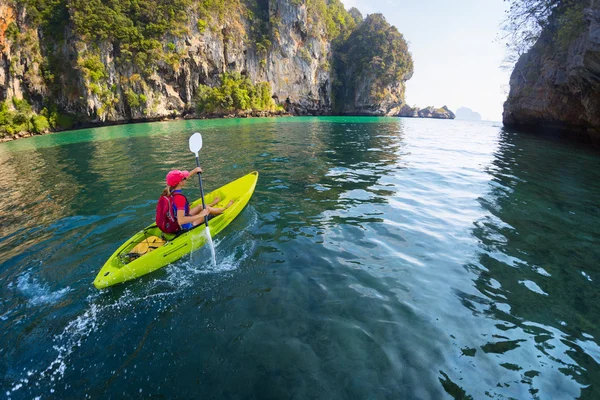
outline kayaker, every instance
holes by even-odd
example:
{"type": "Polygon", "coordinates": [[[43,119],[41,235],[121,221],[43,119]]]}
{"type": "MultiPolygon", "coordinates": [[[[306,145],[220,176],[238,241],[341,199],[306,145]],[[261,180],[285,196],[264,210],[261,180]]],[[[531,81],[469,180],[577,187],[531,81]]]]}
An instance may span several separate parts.
{"type": "Polygon", "coordinates": [[[171,170],[166,177],[167,186],[163,191],[162,196],[170,196],[173,200],[174,214],[178,223],[182,230],[188,230],[195,226],[203,223],[207,215],[219,215],[234,203],[231,200],[225,208],[217,208],[213,207],[221,200],[217,197],[212,203],[208,205],[206,210],[200,205],[190,209],[188,199],[181,193],[188,179],[199,173],[203,173],[202,168],[198,167],[190,171],[171,170]]]}

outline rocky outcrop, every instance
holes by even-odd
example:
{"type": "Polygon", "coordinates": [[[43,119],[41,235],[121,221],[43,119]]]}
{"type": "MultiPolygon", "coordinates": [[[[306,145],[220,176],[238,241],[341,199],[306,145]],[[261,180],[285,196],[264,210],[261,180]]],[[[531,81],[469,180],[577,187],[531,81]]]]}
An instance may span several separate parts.
{"type": "MultiPolygon", "coordinates": [[[[21,61],[22,56],[20,46],[10,46],[17,38],[13,29],[17,23],[17,10],[6,3],[1,3],[0,8],[0,100],[15,97],[18,99],[23,99],[23,91],[22,86],[27,83],[27,79],[25,79],[24,72],[25,67],[21,61]]],[[[32,59],[25,61],[32,65],[32,59]]],[[[25,43],[17,43],[20,45],[25,43]]]]}
{"type": "MultiPolygon", "coordinates": [[[[353,112],[376,115],[386,115],[400,107],[404,100],[404,82],[412,73],[412,63],[410,59],[410,74],[396,74],[397,79],[384,82],[375,74],[360,75],[356,69],[337,76],[333,71],[334,57],[334,37],[340,47],[347,38],[342,28],[366,22],[355,8],[350,15],[345,11],[336,14],[348,19],[334,34],[315,4],[321,4],[327,7],[343,7],[339,1],[300,2],[295,0],[272,0],[259,2],[253,6],[267,8],[251,10],[242,2],[237,3],[239,8],[226,10],[227,18],[215,12],[208,25],[192,8],[186,15],[188,19],[178,34],[167,33],[157,42],[159,47],[150,42],[149,58],[141,62],[132,62],[138,56],[116,39],[99,39],[80,30],[76,6],[64,10],[65,22],[60,24],[55,38],[30,19],[24,2],[17,2],[15,6],[0,3],[0,100],[12,108],[11,99],[26,99],[37,113],[54,108],[64,114],[75,116],[74,122],[79,125],[151,120],[175,117],[197,117],[196,102],[199,88],[205,85],[210,87],[219,86],[223,73],[238,73],[254,82],[269,82],[273,100],[287,112],[296,115],[327,115],[333,113],[333,84],[344,87],[350,82],[356,90],[350,102],[342,104],[353,112]]],[[[388,25],[387,30],[398,35],[397,29],[388,25]]],[[[405,58],[398,62],[403,68],[407,62],[405,58]]]]}
{"type": "Polygon", "coordinates": [[[510,94],[504,106],[503,122],[506,127],[535,131],[561,131],[572,137],[584,137],[600,144],[600,5],[593,8],[585,9],[581,15],[581,28],[565,42],[565,34],[559,18],[552,19],[535,45],[519,59],[511,76],[510,83],[510,94]]]}
{"type": "Polygon", "coordinates": [[[420,108],[418,107],[411,107],[407,104],[404,104],[401,108],[399,112],[396,116],[401,117],[415,118],[419,118],[419,112],[420,108]]]}
{"type": "Polygon", "coordinates": [[[455,117],[454,113],[447,108],[447,106],[443,106],[442,108],[428,107],[419,111],[419,117],[422,118],[448,119],[454,119],[455,117]]]}
{"type": "Polygon", "coordinates": [[[436,108],[431,106],[421,109],[418,107],[411,107],[407,105],[404,105],[396,116],[400,117],[419,118],[449,119],[455,119],[455,114],[445,106],[441,108],[436,108]]]}
{"type": "Polygon", "coordinates": [[[404,105],[405,82],[413,76],[413,62],[407,44],[402,35],[397,29],[389,24],[381,14],[372,14],[367,17],[349,37],[345,43],[338,48],[335,57],[336,76],[339,82],[335,87],[334,96],[337,102],[335,112],[346,115],[368,115],[373,116],[396,115],[404,105]]]}
{"type": "Polygon", "coordinates": [[[454,119],[457,117],[456,116],[448,107],[444,105],[441,109],[437,109],[434,113],[433,116],[434,118],[445,119],[454,119]]]}

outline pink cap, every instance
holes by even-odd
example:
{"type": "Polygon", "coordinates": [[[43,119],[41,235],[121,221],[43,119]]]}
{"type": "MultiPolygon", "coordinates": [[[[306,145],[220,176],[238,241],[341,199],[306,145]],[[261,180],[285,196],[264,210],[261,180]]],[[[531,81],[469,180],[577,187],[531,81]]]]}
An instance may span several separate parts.
{"type": "Polygon", "coordinates": [[[172,170],[166,176],[166,182],[168,186],[173,187],[177,186],[183,179],[187,178],[190,174],[188,171],[172,170]]]}

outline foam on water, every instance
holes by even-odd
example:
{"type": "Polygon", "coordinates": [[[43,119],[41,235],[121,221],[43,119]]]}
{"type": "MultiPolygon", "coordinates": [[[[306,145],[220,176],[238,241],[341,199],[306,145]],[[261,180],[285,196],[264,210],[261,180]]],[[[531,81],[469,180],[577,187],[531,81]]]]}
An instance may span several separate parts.
{"type": "MultiPolygon", "coordinates": [[[[67,323],[62,332],[54,336],[52,349],[56,352],[56,356],[44,368],[27,370],[21,378],[14,382],[13,386],[5,393],[10,398],[11,394],[25,388],[36,389],[41,386],[41,381],[50,380],[52,390],[63,379],[69,367],[69,358],[96,332],[104,326],[107,321],[113,320],[115,312],[129,312],[142,303],[151,303],[158,306],[158,313],[168,308],[172,301],[164,301],[169,298],[184,293],[186,289],[199,286],[201,276],[234,271],[250,256],[254,246],[248,241],[242,241],[242,245],[232,248],[225,245],[219,256],[220,263],[213,264],[207,256],[185,259],[165,268],[167,277],[154,279],[147,283],[131,283],[132,287],[127,288],[117,300],[107,303],[106,299],[110,292],[95,292],[86,298],[87,306],[83,312],[67,323]]],[[[18,277],[17,288],[31,297],[30,303],[38,305],[57,301],[71,289],[67,288],[52,293],[46,285],[41,283],[28,272],[18,277]]],[[[216,247],[226,240],[236,243],[243,232],[239,232],[231,238],[215,242],[216,247]]],[[[198,251],[198,256],[202,256],[203,251],[198,251]]]]}
{"type": "MultiPolygon", "coordinates": [[[[207,255],[208,250],[202,248],[191,255],[191,257],[183,259],[179,262],[167,267],[167,277],[160,281],[168,283],[172,286],[182,288],[192,286],[196,284],[196,277],[200,275],[215,274],[234,271],[239,268],[243,261],[249,257],[253,250],[253,244],[247,241],[234,248],[227,247],[227,251],[220,251],[216,253],[218,261],[214,265],[207,255]]],[[[224,241],[215,241],[215,248],[218,249],[220,244],[224,241]]]]}
{"type": "Polygon", "coordinates": [[[160,312],[167,307],[168,303],[163,304],[162,300],[178,293],[185,285],[172,288],[162,292],[155,293],[156,284],[152,284],[145,287],[143,293],[135,292],[130,289],[125,290],[120,298],[111,303],[105,304],[104,299],[108,292],[90,294],[86,300],[88,305],[82,313],[67,323],[62,332],[54,336],[53,340],[54,344],[52,348],[57,353],[53,360],[44,368],[39,370],[33,369],[27,371],[26,376],[19,379],[9,391],[15,392],[33,383],[36,387],[40,387],[40,381],[48,379],[52,382],[52,387],[62,380],[69,366],[69,359],[72,354],[87,341],[89,337],[99,330],[106,322],[111,320],[111,313],[134,309],[136,304],[147,302],[158,303],[160,312]]]}
{"type": "Polygon", "coordinates": [[[29,298],[28,303],[31,306],[36,306],[46,304],[51,304],[55,303],[71,290],[70,286],[56,291],[51,291],[48,285],[39,281],[37,278],[31,276],[31,272],[28,271],[17,278],[17,289],[24,295],[29,298]]]}
{"type": "Polygon", "coordinates": [[[67,359],[85,340],[90,334],[97,330],[101,324],[98,316],[101,309],[93,300],[96,296],[89,296],[87,300],[90,304],[88,308],[80,315],[68,323],[61,333],[56,335],[53,340],[54,343],[53,348],[57,354],[55,358],[44,368],[40,370],[31,369],[26,372],[26,376],[19,379],[10,390],[10,392],[15,392],[25,387],[31,382],[38,386],[40,380],[47,378],[54,382],[60,380],[64,375],[67,368],[67,359]]]}

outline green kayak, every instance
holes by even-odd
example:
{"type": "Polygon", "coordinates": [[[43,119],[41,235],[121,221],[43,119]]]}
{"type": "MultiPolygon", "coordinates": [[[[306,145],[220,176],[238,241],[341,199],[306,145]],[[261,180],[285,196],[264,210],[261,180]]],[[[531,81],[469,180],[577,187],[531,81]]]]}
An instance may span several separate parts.
{"type": "MultiPolygon", "coordinates": [[[[156,224],[152,224],[136,234],[117,249],[104,265],[93,282],[96,289],[101,289],[136,278],[154,271],[179,259],[183,256],[201,247],[206,243],[205,228],[201,225],[180,235],[163,234],[156,224]]],[[[232,200],[235,202],[221,214],[211,219],[209,223],[211,234],[214,237],[239,215],[249,201],[254,191],[258,178],[258,172],[252,172],[204,196],[207,205],[217,198],[221,198],[215,207],[222,207],[232,200]]],[[[191,207],[201,204],[201,198],[192,203],[191,207]]]]}

